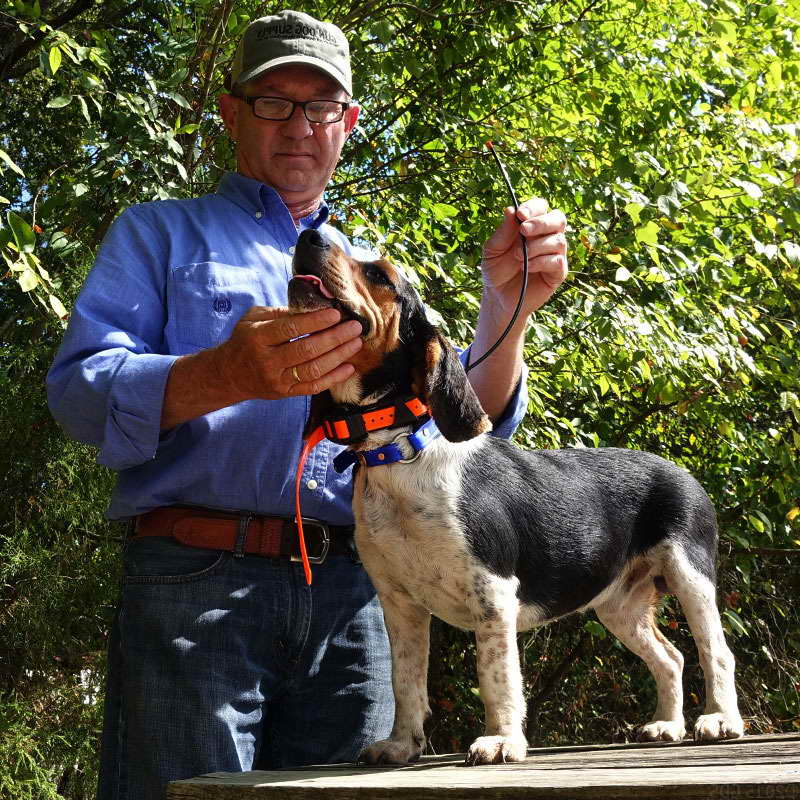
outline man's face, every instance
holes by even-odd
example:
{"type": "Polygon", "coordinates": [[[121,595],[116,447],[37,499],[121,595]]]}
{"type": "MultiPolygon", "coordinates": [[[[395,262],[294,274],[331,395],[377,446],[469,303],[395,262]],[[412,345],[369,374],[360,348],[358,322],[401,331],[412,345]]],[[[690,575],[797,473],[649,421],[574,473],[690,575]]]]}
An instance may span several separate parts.
{"type": "MultiPolygon", "coordinates": [[[[359,111],[357,106],[348,109],[342,121],[328,124],[309,123],[300,107],[296,107],[291,118],[284,121],[264,120],[256,117],[248,104],[230,95],[223,95],[220,100],[222,116],[228,133],[237,144],[238,172],[274,187],[289,206],[317,203],[337,164],[345,139],[356,124],[359,111]]],[[[252,96],[273,96],[297,101],[320,100],[347,101],[347,95],[335,81],[320,71],[302,65],[291,65],[268,72],[251,82],[242,93],[252,96]]]]}

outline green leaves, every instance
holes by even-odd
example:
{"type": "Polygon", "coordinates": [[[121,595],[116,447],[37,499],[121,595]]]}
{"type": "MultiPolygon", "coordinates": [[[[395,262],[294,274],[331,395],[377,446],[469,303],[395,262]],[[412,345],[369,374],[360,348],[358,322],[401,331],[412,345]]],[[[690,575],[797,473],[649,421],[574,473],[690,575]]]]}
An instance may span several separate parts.
{"type": "Polygon", "coordinates": [[[0,229],[0,253],[11,274],[15,276],[18,285],[22,292],[31,294],[35,301],[52,313],[63,323],[68,314],[62,302],[53,292],[54,286],[49,274],[34,251],[36,246],[36,233],[25,219],[9,209],[6,213],[7,229],[0,229]]]}
{"type": "Polygon", "coordinates": [[[626,267],[622,266],[616,270],[614,281],[617,283],[623,283],[627,281],[632,277],[630,271],[626,267]]]}
{"type": "Polygon", "coordinates": [[[184,96],[178,93],[173,91],[167,91],[164,95],[181,107],[185,109],[191,110],[191,106],[184,96]]]}
{"type": "Polygon", "coordinates": [[[444,220],[455,216],[459,213],[459,209],[452,205],[444,203],[435,203],[430,206],[430,209],[434,216],[438,220],[444,220]]]}
{"type": "Polygon", "coordinates": [[[638,225],[640,220],[640,215],[645,206],[638,203],[627,203],[624,207],[626,212],[630,215],[634,222],[638,225]]]}
{"type": "Polygon", "coordinates": [[[24,176],[24,172],[20,168],[10,157],[4,150],[0,149],[0,160],[9,168],[20,176],[24,176]]]}
{"type": "Polygon", "coordinates": [[[39,279],[35,272],[31,269],[24,269],[18,277],[18,283],[23,292],[31,292],[39,283],[39,279]]]}
{"type": "Polygon", "coordinates": [[[600,639],[605,639],[607,635],[607,630],[602,624],[595,620],[588,620],[584,625],[584,630],[588,631],[593,637],[600,639]]]}
{"type": "Polygon", "coordinates": [[[35,235],[29,224],[21,217],[13,211],[7,211],[6,215],[8,224],[13,234],[17,249],[21,252],[25,253],[29,253],[33,252],[35,245],[35,235]]]}
{"type": "Polygon", "coordinates": [[[635,237],[636,241],[642,244],[654,246],[658,244],[658,233],[660,229],[658,224],[652,221],[650,221],[644,225],[636,228],[635,233],[635,237]]]}
{"type": "Polygon", "coordinates": [[[787,261],[794,266],[800,265],[800,243],[789,241],[784,241],[782,245],[787,261]]]}
{"type": "Polygon", "coordinates": [[[67,96],[59,96],[52,99],[47,103],[47,108],[62,108],[70,104],[72,98],[71,94],[67,96]]]}
{"type": "Polygon", "coordinates": [[[62,54],[60,48],[56,46],[50,48],[48,60],[49,66],[52,74],[55,75],[62,63],[62,54]]]}
{"type": "Polygon", "coordinates": [[[738,636],[747,636],[748,632],[744,622],[740,616],[734,611],[730,609],[724,609],[722,613],[724,619],[728,624],[728,626],[733,633],[738,636]]]}

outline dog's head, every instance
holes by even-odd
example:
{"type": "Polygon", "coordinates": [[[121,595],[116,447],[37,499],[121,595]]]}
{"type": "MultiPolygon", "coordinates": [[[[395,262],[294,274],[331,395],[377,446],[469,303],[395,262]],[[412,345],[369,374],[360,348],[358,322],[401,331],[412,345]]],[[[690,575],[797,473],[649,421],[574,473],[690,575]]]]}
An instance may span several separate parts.
{"type": "Polygon", "coordinates": [[[343,250],[314,230],[305,230],[299,237],[293,260],[293,277],[289,284],[289,306],[294,311],[309,311],[331,306],[339,309],[344,319],[351,318],[362,323],[364,346],[350,361],[357,371],[350,379],[315,397],[307,430],[313,429],[331,405],[368,405],[390,395],[415,394],[429,407],[432,416],[445,438],[454,442],[468,440],[490,429],[491,424],[470,384],[454,349],[428,320],[420,296],[399,269],[386,260],[359,261],[346,255],[343,250]]]}

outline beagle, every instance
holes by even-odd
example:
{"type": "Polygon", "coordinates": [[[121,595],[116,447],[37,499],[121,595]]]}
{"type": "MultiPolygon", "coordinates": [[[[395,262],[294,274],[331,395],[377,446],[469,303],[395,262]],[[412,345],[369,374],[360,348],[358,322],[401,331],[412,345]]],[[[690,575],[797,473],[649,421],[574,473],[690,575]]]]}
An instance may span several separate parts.
{"type": "Polygon", "coordinates": [[[653,718],[640,728],[639,739],[677,741],[685,737],[682,690],[683,657],[658,629],[653,612],[664,592],[678,597],[698,647],[706,684],[706,709],[693,728],[696,740],[735,738],[744,735],[734,682],[734,659],[724,637],[715,598],[716,515],[710,499],[694,478],[675,465],[647,452],[612,448],[521,451],[506,440],[487,435],[491,426],[453,348],[427,320],[421,299],[400,270],[385,260],[358,262],[311,229],[298,238],[289,290],[290,308],[307,311],[332,305],[362,323],[364,346],[351,360],[357,370],[348,380],[313,398],[307,433],[323,423],[330,437],[349,444],[344,461],[357,463],[353,503],[358,551],[380,597],[391,642],[396,715],[390,738],[367,746],[359,760],[369,764],[407,764],[419,758],[425,746],[423,724],[429,709],[426,687],[430,614],[475,634],[480,695],[485,707],[485,732],[468,748],[467,765],[524,761],[527,747],[524,731],[525,704],[516,639],[517,632],[593,608],[602,623],[647,664],[657,684],[658,700],[653,718]]]}

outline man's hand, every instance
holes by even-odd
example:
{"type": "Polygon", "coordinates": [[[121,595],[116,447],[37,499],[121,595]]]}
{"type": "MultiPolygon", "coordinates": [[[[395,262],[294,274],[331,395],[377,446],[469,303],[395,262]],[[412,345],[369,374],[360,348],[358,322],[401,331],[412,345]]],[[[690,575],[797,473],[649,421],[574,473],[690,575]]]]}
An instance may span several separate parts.
{"type": "Polygon", "coordinates": [[[346,379],[354,372],[353,366],[346,361],[362,348],[360,323],[350,320],[339,324],[341,313],[333,308],[303,313],[294,313],[285,308],[253,307],[240,319],[228,340],[216,348],[221,373],[232,388],[245,399],[274,399],[298,395],[317,394],[346,379]]]}
{"type": "Polygon", "coordinates": [[[513,207],[504,209],[504,220],[484,246],[482,266],[484,288],[475,340],[472,347],[473,362],[494,345],[510,321],[521,291],[523,258],[520,235],[525,236],[528,252],[528,284],[519,320],[494,353],[470,374],[470,380],[484,408],[492,419],[497,419],[507,406],[520,377],[525,329],[528,316],[546,302],[567,275],[566,217],[559,211],[549,211],[546,201],[535,197],[519,206],[519,223],[513,207]]]}
{"type": "Polygon", "coordinates": [[[273,399],[320,392],[352,375],[354,367],[346,361],[362,348],[361,324],[352,320],[341,322],[341,313],[333,308],[296,314],[285,308],[253,307],[237,323],[229,339],[220,345],[178,358],[170,370],[162,406],[161,429],[166,429],[199,416],[250,399],[273,399]]]}
{"type": "Polygon", "coordinates": [[[516,305],[521,288],[523,257],[520,233],[527,241],[529,281],[522,311],[527,315],[542,306],[567,276],[566,218],[560,210],[549,211],[547,202],[540,198],[534,198],[520,205],[518,215],[523,222],[519,224],[513,207],[504,208],[504,220],[484,246],[482,268],[486,299],[495,303],[510,316],[516,305]]]}

